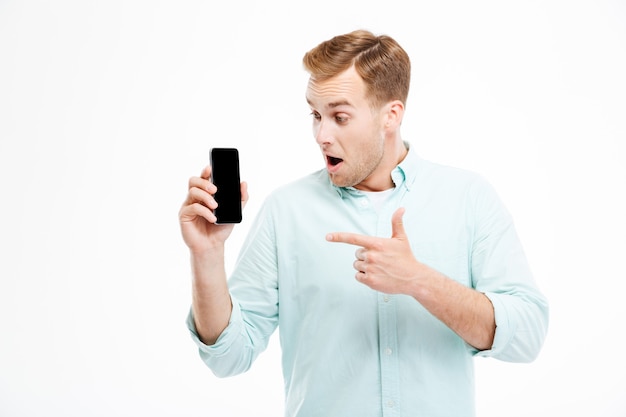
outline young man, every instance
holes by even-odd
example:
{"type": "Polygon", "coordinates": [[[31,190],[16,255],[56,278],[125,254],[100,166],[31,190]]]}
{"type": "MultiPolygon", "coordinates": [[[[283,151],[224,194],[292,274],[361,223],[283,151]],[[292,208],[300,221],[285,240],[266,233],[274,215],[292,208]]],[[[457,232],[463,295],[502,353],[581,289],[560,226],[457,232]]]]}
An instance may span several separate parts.
{"type": "MultiPolygon", "coordinates": [[[[265,346],[276,327],[280,326],[287,416],[474,416],[473,356],[489,356],[507,361],[528,362],[536,357],[544,341],[548,320],[548,302],[536,287],[510,217],[491,187],[476,174],[423,161],[400,133],[410,81],[410,61],[404,50],[391,38],[357,30],[322,43],[305,55],[303,62],[310,75],[306,96],[312,112],[314,134],[325,162],[326,168],[278,189],[268,197],[258,215],[228,283],[224,268],[224,246],[233,225],[215,225],[215,187],[210,180],[210,166],[189,182],[189,194],[179,213],[183,237],[190,250],[193,275],[193,300],[188,325],[205,363],[220,377],[245,372],[265,346]]],[[[247,201],[247,185],[241,184],[243,202],[247,201]]]]}

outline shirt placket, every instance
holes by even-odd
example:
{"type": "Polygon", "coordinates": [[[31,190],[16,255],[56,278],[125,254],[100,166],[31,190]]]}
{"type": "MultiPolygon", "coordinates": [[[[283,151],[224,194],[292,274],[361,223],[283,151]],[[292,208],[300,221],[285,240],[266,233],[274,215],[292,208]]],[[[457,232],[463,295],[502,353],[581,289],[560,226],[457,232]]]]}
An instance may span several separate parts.
{"type": "Polygon", "coordinates": [[[389,417],[399,416],[399,383],[397,329],[396,304],[396,298],[390,294],[378,293],[379,340],[379,350],[381,377],[381,392],[383,416],[389,417]]]}
{"type": "MultiPolygon", "coordinates": [[[[379,342],[379,352],[381,376],[381,393],[383,416],[388,417],[400,416],[400,396],[397,323],[397,297],[389,294],[379,293],[378,298],[379,342]]],[[[383,206],[377,224],[377,237],[391,237],[391,217],[401,199],[400,195],[404,194],[403,190],[398,190],[383,206]]]]}
{"type": "MultiPolygon", "coordinates": [[[[400,396],[397,321],[396,308],[397,300],[395,296],[379,292],[377,296],[379,340],[379,354],[381,378],[381,404],[383,417],[400,417],[400,396]]],[[[391,237],[391,217],[406,192],[400,174],[396,169],[394,181],[401,189],[392,195],[382,208],[378,215],[372,207],[369,198],[355,190],[351,193],[355,205],[364,217],[371,216],[375,223],[375,236],[386,237],[391,237]]]]}

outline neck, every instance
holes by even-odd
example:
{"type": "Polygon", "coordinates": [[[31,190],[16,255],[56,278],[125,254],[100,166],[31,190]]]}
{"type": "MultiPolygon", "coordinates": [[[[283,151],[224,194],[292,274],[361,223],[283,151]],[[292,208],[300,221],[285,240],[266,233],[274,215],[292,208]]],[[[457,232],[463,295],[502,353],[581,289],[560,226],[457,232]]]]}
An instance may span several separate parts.
{"type": "Polygon", "coordinates": [[[397,140],[390,142],[380,163],[376,170],[371,174],[369,178],[354,187],[355,188],[364,191],[384,191],[393,188],[394,184],[391,175],[392,171],[403,161],[409,151],[402,140],[398,136],[397,140]]]}

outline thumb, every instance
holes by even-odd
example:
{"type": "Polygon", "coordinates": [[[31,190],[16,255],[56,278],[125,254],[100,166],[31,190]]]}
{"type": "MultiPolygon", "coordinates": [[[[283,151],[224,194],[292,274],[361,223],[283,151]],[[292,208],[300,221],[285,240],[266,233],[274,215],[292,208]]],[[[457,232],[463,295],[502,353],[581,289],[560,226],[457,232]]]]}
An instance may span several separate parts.
{"type": "Polygon", "coordinates": [[[240,183],[240,187],[242,208],[244,208],[249,198],[248,189],[248,185],[246,181],[240,183]]]}
{"type": "Polygon", "coordinates": [[[403,216],[406,210],[402,207],[395,211],[392,217],[392,238],[398,238],[396,239],[406,240],[407,237],[404,229],[403,222],[403,216]]]}

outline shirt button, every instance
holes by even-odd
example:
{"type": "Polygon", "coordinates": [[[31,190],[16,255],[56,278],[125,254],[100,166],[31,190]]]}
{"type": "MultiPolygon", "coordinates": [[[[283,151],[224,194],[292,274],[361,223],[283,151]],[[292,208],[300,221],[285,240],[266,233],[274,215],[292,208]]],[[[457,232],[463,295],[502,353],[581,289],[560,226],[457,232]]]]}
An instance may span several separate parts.
{"type": "Polygon", "coordinates": [[[389,302],[390,298],[388,295],[386,295],[383,297],[383,301],[386,303],[389,302]]]}
{"type": "Polygon", "coordinates": [[[388,400],[386,403],[386,404],[389,408],[393,408],[395,406],[395,402],[392,400],[388,400]]]}
{"type": "Polygon", "coordinates": [[[384,351],[385,355],[390,356],[393,352],[391,348],[386,348],[384,351]]]}
{"type": "Polygon", "coordinates": [[[367,207],[369,204],[369,202],[367,198],[362,198],[360,201],[361,208],[362,207],[367,207]]]}

